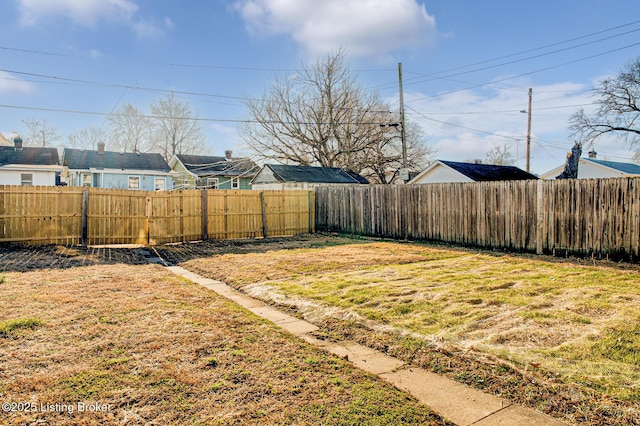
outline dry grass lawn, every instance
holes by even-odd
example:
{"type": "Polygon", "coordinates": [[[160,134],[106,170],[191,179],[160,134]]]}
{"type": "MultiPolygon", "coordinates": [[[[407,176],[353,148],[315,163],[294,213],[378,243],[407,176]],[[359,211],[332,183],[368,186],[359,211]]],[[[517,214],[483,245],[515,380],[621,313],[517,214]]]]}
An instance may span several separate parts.
{"type": "Polygon", "coordinates": [[[333,238],[323,243],[311,242],[312,247],[226,254],[190,259],[181,265],[213,278],[225,281],[252,294],[297,309],[302,315],[330,329],[339,337],[361,335],[362,341],[465,382],[511,398],[566,419],[593,424],[640,424],[640,275],[637,266],[618,267],[614,264],[565,261],[543,257],[502,255],[405,243],[364,241],[333,238]],[[459,354],[445,361],[432,354],[459,354]]]}
{"type": "Polygon", "coordinates": [[[443,424],[441,419],[407,395],[338,359],[310,346],[204,289],[175,277],[157,265],[131,266],[117,264],[17,273],[0,273],[0,402],[21,404],[35,411],[4,412],[0,417],[0,424],[368,424],[443,424]],[[108,405],[107,412],[77,412],[78,403],[108,405]],[[72,413],[62,406],[76,408],[72,413]]]}

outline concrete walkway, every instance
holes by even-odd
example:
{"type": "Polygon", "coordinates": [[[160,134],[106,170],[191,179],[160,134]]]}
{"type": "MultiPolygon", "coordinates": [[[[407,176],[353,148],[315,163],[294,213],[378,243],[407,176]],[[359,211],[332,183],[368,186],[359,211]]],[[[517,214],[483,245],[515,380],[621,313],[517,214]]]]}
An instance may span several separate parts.
{"type": "Polygon", "coordinates": [[[315,338],[307,333],[318,330],[317,326],[284,313],[260,301],[245,295],[222,282],[206,278],[178,266],[169,266],[161,258],[148,258],[152,262],[159,263],[175,274],[207,288],[251,311],[255,314],[274,323],[280,327],[310,343],[349,361],[359,368],[373,374],[407,392],[445,418],[459,425],[476,425],[480,426],[507,425],[511,426],[528,425],[543,425],[547,426],[564,425],[565,423],[531,409],[511,403],[507,400],[477,390],[420,368],[407,366],[402,361],[375,350],[350,341],[328,342],[315,338]]]}

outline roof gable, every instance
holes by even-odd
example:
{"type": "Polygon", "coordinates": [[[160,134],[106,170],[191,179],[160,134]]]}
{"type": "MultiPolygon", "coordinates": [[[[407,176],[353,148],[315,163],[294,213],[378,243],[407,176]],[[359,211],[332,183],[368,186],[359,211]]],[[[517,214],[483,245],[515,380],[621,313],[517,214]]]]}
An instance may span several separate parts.
{"type": "Polygon", "coordinates": [[[93,168],[98,169],[142,170],[146,170],[164,172],[169,172],[171,169],[161,155],[157,153],[124,153],[108,151],[101,152],[93,150],[85,150],[65,148],[63,154],[63,165],[75,170],[85,170],[93,168]]]}
{"type": "Polygon", "coordinates": [[[484,164],[444,161],[440,160],[441,163],[453,169],[475,181],[494,181],[517,180],[539,179],[535,176],[514,166],[505,166],[484,164]]]}
{"type": "MultiPolygon", "coordinates": [[[[295,182],[318,183],[348,183],[353,184],[360,183],[360,179],[356,179],[342,169],[338,168],[293,165],[273,165],[269,164],[264,166],[271,169],[276,178],[282,182],[295,182]]],[[[366,179],[359,177],[365,181],[366,179]]]]}
{"type": "Polygon", "coordinates": [[[46,166],[51,165],[59,165],[59,160],[57,148],[49,148],[25,147],[20,150],[15,150],[14,146],[0,146],[0,166],[9,164],[32,165],[46,166]]]}

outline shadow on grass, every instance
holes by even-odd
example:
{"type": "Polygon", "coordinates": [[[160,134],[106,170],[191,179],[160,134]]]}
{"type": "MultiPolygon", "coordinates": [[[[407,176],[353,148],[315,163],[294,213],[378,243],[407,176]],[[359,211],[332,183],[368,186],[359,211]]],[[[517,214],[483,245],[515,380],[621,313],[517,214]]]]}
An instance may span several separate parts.
{"type": "Polygon", "coordinates": [[[263,239],[215,240],[169,244],[154,247],[134,248],[102,246],[70,246],[52,245],[42,246],[11,244],[7,243],[0,245],[0,272],[23,272],[46,269],[63,269],[95,265],[125,263],[123,264],[137,265],[149,263],[149,256],[158,256],[175,265],[193,259],[231,253],[264,253],[270,251],[303,248],[323,247],[334,245],[355,244],[363,241],[342,238],[318,234],[306,234],[292,237],[278,237],[263,239]]]}

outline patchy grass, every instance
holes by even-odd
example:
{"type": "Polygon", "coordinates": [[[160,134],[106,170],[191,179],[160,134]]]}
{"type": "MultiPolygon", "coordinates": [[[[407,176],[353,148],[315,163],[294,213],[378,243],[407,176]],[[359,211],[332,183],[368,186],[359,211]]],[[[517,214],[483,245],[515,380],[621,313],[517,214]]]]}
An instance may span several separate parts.
{"type": "Polygon", "coordinates": [[[22,318],[18,319],[0,322],[0,337],[7,337],[11,334],[18,330],[25,329],[33,329],[42,323],[39,319],[33,318],[22,318]]]}
{"type": "Polygon", "coordinates": [[[158,266],[103,265],[59,270],[4,274],[4,283],[0,288],[0,321],[9,338],[3,339],[0,348],[0,401],[12,403],[28,402],[36,404],[36,412],[15,411],[3,414],[3,421],[12,424],[392,424],[444,424],[443,420],[412,398],[339,359],[310,346],[205,289],[175,277],[158,266]],[[78,403],[109,405],[106,412],[55,411],[41,412],[41,406],[62,405],[76,407],[78,403]]]}
{"type": "Polygon", "coordinates": [[[317,245],[313,248],[300,247],[255,253],[220,254],[186,260],[183,266],[231,284],[259,297],[296,308],[309,319],[332,329],[336,337],[369,333],[369,343],[396,353],[481,388],[485,388],[571,420],[598,423],[623,423],[640,419],[640,275],[637,267],[619,268],[604,263],[587,265],[541,257],[502,255],[414,244],[357,240],[352,244],[317,245]],[[468,371],[455,371],[423,353],[456,352],[473,364],[477,359],[479,375],[468,371]],[[563,403],[550,403],[549,391],[559,398],[563,403]],[[499,367],[510,371],[503,378],[500,371],[487,371],[499,367]],[[532,380],[537,390],[530,390],[532,380]]]}

